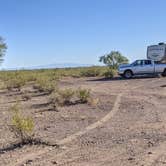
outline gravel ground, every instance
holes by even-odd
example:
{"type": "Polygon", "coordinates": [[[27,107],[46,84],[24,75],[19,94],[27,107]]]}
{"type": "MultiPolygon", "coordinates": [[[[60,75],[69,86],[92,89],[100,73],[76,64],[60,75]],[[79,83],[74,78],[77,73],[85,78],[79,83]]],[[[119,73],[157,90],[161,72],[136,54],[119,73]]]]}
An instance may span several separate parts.
{"type": "Polygon", "coordinates": [[[3,150],[4,147],[11,144],[17,140],[7,127],[10,123],[11,113],[9,109],[22,95],[18,92],[8,92],[4,90],[0,92],[0,145],[1,149],[0,156],[0,166],[19,166],[23,165],[34,166],[50,166],[54,165],[63,166],[146,166],[155,166],[166,165],[166,78],[136,78],[128,80],[117,78],[113,80],[107,80],[100,78],[65,78],[58,83],[61,88],[71,88],[75,89],[80,87],[90,89],[94,99],[99,99],[99,103],[96,107],[86,104],[79,104],[62,107],[57,111],[53,111],[48,103],[49,96],[36,92],[30,87],[25,87],[22,91],[27,91],[32,96],[30,100],[26,101],[20,101],[24,113],[32,116],[35,122],[35,136],[40,138],[44,141],[59,144],[59,147],[55,147],[43,145],[26,145],[20,148],[19,147],[12,149],[3,150]]]}

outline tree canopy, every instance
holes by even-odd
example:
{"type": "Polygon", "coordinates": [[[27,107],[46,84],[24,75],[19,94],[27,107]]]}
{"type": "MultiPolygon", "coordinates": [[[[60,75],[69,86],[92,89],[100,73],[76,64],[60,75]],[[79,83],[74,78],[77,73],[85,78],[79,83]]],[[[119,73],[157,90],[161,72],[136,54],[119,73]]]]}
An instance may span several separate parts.
{"type": "Polygon", "coordinates": [[[7,47],[6,43],[5,43],[3,38],[1,36],[0,38],[0,64],[3,60],[3,58],[6,52],[7,47]]]}
{"type": "Polygon", "coordinates": [[[99,61],[102,62],[110,67],[114,68],[115,70],[118,66],[119,65],[124,63],[128,63],[130,61],[118,51],[111,51],[110,53],[100,57],[99,61]]]}

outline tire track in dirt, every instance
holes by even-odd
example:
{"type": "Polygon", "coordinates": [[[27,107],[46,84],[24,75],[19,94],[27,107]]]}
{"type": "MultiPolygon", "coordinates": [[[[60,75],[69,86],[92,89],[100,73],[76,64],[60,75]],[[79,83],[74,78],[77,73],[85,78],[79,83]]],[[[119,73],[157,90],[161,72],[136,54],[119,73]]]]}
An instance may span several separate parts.
{"type": "Polygon", "coordinates": [[[68,143],[87,133],[92,130],[103,125],[103,123],[107,122],[109,120],[114,116],[117,111],[118,111],[122,95],[123,94],[119,94],[117,97],[115,102],[114,105],[113,109],[105,116],[100,120],[99,120],[96,122],[90,125],[83,130],[76,133],[62,140],[57,142],[58,145],[63,145],[68,143]]]}
{"type": "MultiPolygon", "coordinates": [[[[101,119],[94,123],[90,125],[81,131],[78,132],[69,136],[68,137],[61,140],[57,142],[58,145],[62,145],[67,144],[87,133],[94,129],[95,129],[101,126],[106,122],[109,120],[115,115],[119,108],[121,100],[121,98],[123,94],[121,93],[119,94],[118,94],[112,110],[105,116],[101,119]]],[[[26,155],[21,156],[20,159],[16,159],[18,160],[14,162],[10,162],[12,163],[7,166],[17,166],[22,164],[28,160],[30,159],[33,160],[37,158],[38,156],[43,155],[51,151],[49,150],[51,149],[45,149],[45,150],[34,153],[30,153],[25,156],[26,155]]]]}

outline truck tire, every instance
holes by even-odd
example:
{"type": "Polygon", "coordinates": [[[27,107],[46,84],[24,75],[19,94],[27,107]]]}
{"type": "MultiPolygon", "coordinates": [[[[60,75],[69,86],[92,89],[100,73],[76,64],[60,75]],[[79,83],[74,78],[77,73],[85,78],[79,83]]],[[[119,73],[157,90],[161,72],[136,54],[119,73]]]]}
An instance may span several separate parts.
{"type": "Polygon", "coordinates": [[[166,77],[166,68],[162,74],[163,77],[166,77]]]}
{"type": "Polygon", "coordinates": [[[131,70],[126,70],[124,73],[124,77],[128,79],[132,78],[133,74],[131,70]]]}

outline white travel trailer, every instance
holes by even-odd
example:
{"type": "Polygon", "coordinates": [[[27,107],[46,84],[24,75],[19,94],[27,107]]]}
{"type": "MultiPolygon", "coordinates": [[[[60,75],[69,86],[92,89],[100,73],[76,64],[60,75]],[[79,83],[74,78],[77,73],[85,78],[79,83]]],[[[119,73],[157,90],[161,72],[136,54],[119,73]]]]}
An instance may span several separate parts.
{"type": "Polygon", "coordinates": [[[164,43],[159,43],[158,45],[154,45],[148,46],[147,51],[147,59],[149,59],[155,61],[159,63],[160,62],[166,62],[166,44],[164,43]]]}

